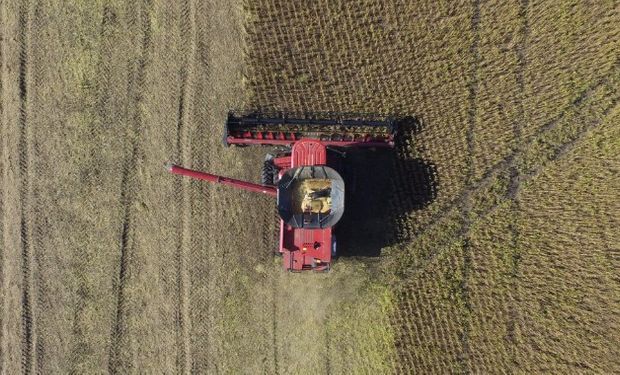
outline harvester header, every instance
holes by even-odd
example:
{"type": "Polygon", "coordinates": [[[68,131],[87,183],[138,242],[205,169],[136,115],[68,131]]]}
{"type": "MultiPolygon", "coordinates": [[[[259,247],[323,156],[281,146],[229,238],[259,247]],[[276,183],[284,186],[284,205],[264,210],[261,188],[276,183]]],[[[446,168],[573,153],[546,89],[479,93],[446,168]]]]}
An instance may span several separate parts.
{"type": "Polygon", "coordinates": [[[394,138],[396,134],[395,120],[390,117],[369,114],[321,113],[286,114],[282,113],[262,113],[254,112],[246,114],[231,111],[228,115],[226,126],[225,145],[248,145],[252,144],[292,146],[298,139],[309,138],[319,140],[326,146],[335,146],[346,147],[350,146],[373,147],[390,147],[394,145],[394,138]]]}

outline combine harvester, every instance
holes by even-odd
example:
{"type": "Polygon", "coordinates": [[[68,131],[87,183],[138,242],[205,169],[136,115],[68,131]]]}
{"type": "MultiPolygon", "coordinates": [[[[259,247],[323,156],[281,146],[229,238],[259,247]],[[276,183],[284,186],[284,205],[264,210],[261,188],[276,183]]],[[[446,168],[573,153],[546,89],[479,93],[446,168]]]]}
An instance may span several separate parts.
{"type": "Polygon", "coordinates": [[[280,114],[269,116],[254,113],[241,115],[231,112],[228,116],[224,141],[226,146],[268,145],[276,147],[281,151],[275,155],[268,154],[262,168],[261,185],[188,169],[175,165],[169,165],[168,169],[171,173],[222,184],[275,197],[280,218],[279,252],[282,256],[285,269],[295,272],[310,270],[319,271],[328,271],[336,251],[337,244],[333,228],[343,215],[345,206],[345,183],[339,172],[345,169],[345,149],[351,147],[393,147],[396,134],[396,121],[388,117],[349,115],[307,115],[291,117],[280,114]]]}

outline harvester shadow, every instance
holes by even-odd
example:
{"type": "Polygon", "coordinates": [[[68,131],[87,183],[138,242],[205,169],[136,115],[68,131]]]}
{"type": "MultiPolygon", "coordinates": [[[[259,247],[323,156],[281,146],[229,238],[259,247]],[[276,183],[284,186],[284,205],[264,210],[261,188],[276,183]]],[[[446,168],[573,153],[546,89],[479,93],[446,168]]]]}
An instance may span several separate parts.
{"type": "MultiPolygon", "coordinates": [[[[382,248],[394,245],[405,240],[402,235],[401,227],[406,216],[414,211],[423,209],[436,198],[438,187],[436,168],[432,162],[419,158],[409,158],[407,152],[402,152],[397,148],[412,143],[401,139],[395,149],[363,150],[359,149],[348,151],[345,160],[345,184],[346,193],[345,212],[335,231],[338,241],[338,256],[378,257],[382,248]]],[[[411,137],[416,131],[403,132],[411,137]]]]}

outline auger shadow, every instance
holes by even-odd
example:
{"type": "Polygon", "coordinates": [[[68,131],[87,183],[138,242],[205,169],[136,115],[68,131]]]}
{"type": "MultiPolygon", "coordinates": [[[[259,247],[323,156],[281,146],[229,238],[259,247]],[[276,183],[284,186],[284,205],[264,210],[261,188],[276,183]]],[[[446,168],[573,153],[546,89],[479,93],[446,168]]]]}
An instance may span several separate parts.
{"type": "Polygon", "coordinates": [[[394,245],[406,240],[402,235],[403,218],[414,211],[423,209],[437,197],[438,185],[436,167],[431,161],[413,157],[407,157],[410,153],[398,149],[412,144],[413,136],[422,129],[420,123],[412,118],[406,123],[402,123],[396,147],[392,149],[379,149],[375,150],[353,149],[348,151],[344,160],[344,173],[346,191],[345,212],[335,231],[337,238],[339,256],[351,256],[378,257],[383,247],[394,245]]]}

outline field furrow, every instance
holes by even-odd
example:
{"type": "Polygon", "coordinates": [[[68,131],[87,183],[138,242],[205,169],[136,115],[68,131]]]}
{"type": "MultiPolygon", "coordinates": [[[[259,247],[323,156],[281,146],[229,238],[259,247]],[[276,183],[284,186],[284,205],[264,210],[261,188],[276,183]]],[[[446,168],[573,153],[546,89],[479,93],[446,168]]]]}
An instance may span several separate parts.
{"type": "Polygon", "coordinates": [[[7,51],[5,46],[6,42],[7,33],[5,9],[5,5],[3,2],[0,6],[0,33],[0,139],[2,150],[0,154],[0,242],[0,313],[2,317],[0,320],[0,371],[5,369],[7,356],[5,342],[6,321],[8,317],[5,312],[5,307],[7,303],[7,296],[5,290],[6,276],[6,262],[5,258],[8,254],[7,227],[7,212],[8,208],[5,202],[10,191],[7,181],[8,177],[7,159],[8,149],[6,142],[8,129],[5,118],[7,104],[5,104],[5,91],[7,76],[5,73],[6,57],[7,51]]]}
{"type": "Polygon", "coordinates": [[[116,314],[112,328],[112,338],[109,368],[110,372],[117,373],[132,367],[132,363],[130,359],[133,355],[129,340],[130,329],[131,305],[133,301],[132,296],[128,290],[131,286],[132,269],[137,257],[139,241],[136,237],[136,224],[137,220],[136,203],[140,196],[141,182],[139,174],[144,156],[144,127],[141,109],[145,89],[146,71],[152,48],[151,37],[151,17],[149,4],[145,3],[135,9],[130,10],[135,14],[128,15],[128,27],[136,37],[133,42],[140,46],[136,59],[129,61],[127,90],[129,102],[127,111],[131,129],[128,135],[128,152],[125,157],[124,163],[121,167],[123,174],[120,199],[123,209],[123,221],[121,226],[120,243],[120,263],[118,268],[116,314]]]}
{"type": "MultiPolygon", "coordinates": [[[[211,230],[206,226],[207,208],[207,203],[210,198],[208,192],[208,186],[199,181],[189,181],[190,216],[186,226],[190,234],[186,260],[186,271],[189,282],[187,286],[189,314],[188,319],[191,323],[189,335],[189,352],[186,357],[192,359],[190,371],[195,372],[205,372],[210,359],[209,346],[209,341],[211,333],[209,313],[210,297],[209,285],[204,279],[205,275],[209,275],[208,260],[209,255],[207,238],[211,230]]],[[[210,43],[211,5],[204,2],[198,1],[195,5],[196,50],[193,59],[195,92],[192,98],[191,111],[191,120],[193,127],[187,148],[191,157],[191,167],[208,170],[212,160],[208,156],[208,147],[206,143],[209,139],[210,129],[210,116],[211,108],[209,94],[211,85],[210,80],[210,43]]]]}
{"type": "MultiPolygon", "coordinates": [[[[526,165],[518,165],[520,175],[518,178],[520,183],[511,191],[507,185],[505,197],[494,201],[490,199],[488,191],[481,189],[495,186],[502,178],[501,174],[494,175],[495,180],[490,180],[481,186],[475,185],[476,189],[472,189],[473,199],[485,199],[476,203],[476,218],[483,218],[506,203],[506,199],[517,196],[522,184],[534,178],[546,168],[553,166],[554,162],[576,146],[579,140],[583,138],[588,132],[600,125],[615,108],[618,99],[614,91],[615,84],[612,83],[604,86],[599,86],[596,96],[584,102],[580,102],[580,107],[570,112],[568,119],[564,119],[563,124],[551,132],[551,128],[530,141],[527,148],[512,157],[527,160],[538,158],[534,163],[537,167],[532,170],[526,169],[526,165]],[[535,145],[542,144],[547,155],[535,145]],[[547,147],[552,150],[549,154],[547,147]],[[592,115],[590,111],[595,111],[592,115]],[[582,118],[589,115],[590,117],[582,118]]],[[[450,236],[445,236],[444,241],[445,245],[437,247],[428,257],[423,264],[430,263],[444,249],[450,248],[450,236]]],[[[410,263],[406,274],[417,273],[417,267],[412,267],[410,263]]],[[[611,78],[619,72],[615,69],[609,77],[611,82],[615,82],[617,78],[611,78]]],[[[510,172],[510,165],[504,165],[503,171],[510,172]]],[[[459,233],[460,237],[467,233],[459,233]]]]}
{"type": "Polygon", "coordinates": [[[30,8],[28,2],[23,2],[19,11],[19,84],[20,111],[18,120],[19,126],[19,169],[21,182],[19,199],[21,210],[20,220],[22,269],[22,372],[27,373],[34,373],[36,366],[35,357],[36,353],[34,346],[36,342],[35,324],[33,310],[35,306],[35,294],[33,276],[34,271],[32,235],[33,229],[30,211],[32,207],[32,172],[30,171],[32,162],[31,129],[28,125],[28,82],[29,28],[30,8]]]}
{"type": "MultiPolygon", "coordinates": [[[[188,250],[191,236],[190,227],[191,214],[190,209],[190,194],[188,181],[178,181],[175,190],[175,198],[179,207],[179,223],[177,227],[177,272],[178,306],[177,316],[178,326],[178,335],[177,346],[178,350],[177,369],[178,373],[190,373],[192,364],[190,341],[191,323],[189,313],[189,277],[187,272],[188,250]]],[[[194,87],[195,79],[192,68],[195,60],[196,43],[196,23],[195,6],[192,1],[185,1],[181,4],[180,19],[180,37],[185,41],[181,47],[182,59],[179,73],[180,83],[180,93],[178,102],[177,141],[176,149],[177,149],[176,161],[185,164],[191,162],[189,147],[191,143],[189,136],[190,132],[188,128],[191,124],[191,114],[195,91],[194,87]]]]}
{"type": "MultiPolygon", "coordinates": [[[[480,51],[480,28],[481,6],[479,1],[475,1],[473,5],[471,25],[472,40],[470,50],[473,60],[471,64],[471,76],[469,85],[467,130],[466,135],[466,157],[467,163],[465,175],[465,186],[470,186],[475,175],[475,166],[474,155],[476,123],[478,113],[477,100],[480,87],[480,66],[481,62],[480,51]]],[[[467,234],[470,229],[472,219],[471,215],[472,205],[471,199],[466,188],[459,205],[459,210],[462,220],[460,232],[463,238],[462,249],[463,260],[462,265],[461,296],[464,306],[465,321],[460,336],[462,350],[458,357],[460,370],[466,373],[471,354],[469,338],[470,329],[469,318],[471,314],[470,289],[471,256],[471,250],[467,234]]]]}
{"type": "Polygon", "coordinates": [[[611,94],[609,98],[614,99],[613,89],[618,71],[617,67],[613,67],[611,71],[592,85],[580,95],[580,99],[566,109],[560,116],[539,129],[535,134],[524,140],[522,148],[513,152],[484,172],[482,178],[468,186],[460,195],[447,205],[445,209],[433,215],[430,223],[418,232],[416,236],[422,236],[436,226],[458,207],[458,203],[463,201],[465,196],[474,195],[474,199],[482,198],[487,202],[477,202],[476,216],[483,217],[501,204],[502,200],[494,200],[493,196],[484,196],[495,188],[504,179],[506,174],[512,171],[513,175],[513,185],[511,190],[504,190],[508,197],[516,195],[519,189],[520,183],[531,178],[542,170],[546,164],[555,160],[573,146],[590,129],[598,125],[597,119],[603,118],[613,109],[613,105],[608,105],[597,113],[599,117],[593,116],[594,122],[585,121],[576,123],[572,121],[581,114],[586,114],[597,106],[604,95],[611,94]],[[516,168],[524,169],[516,163],[527,163],[527,160],[542,156],[540,152],[550,152],[549,147],[553,154],[531,163],[537,166],[534,170],[515,171],[516,168]],[[565,143],[553,144],[564,137],[565,143]],[[583,126],[575,127],[575,123],[583,126]],[[565,139],[568,134],[571,139],[565,139]],[[548,137],[552,141],[549,145],[548,137]],[[490,206],[491,201],[496,203],[490,206]],[[518,173],[523,174],[519,178],[518,173]]]}
{"type": "Polygon", "coordinates": [[[521,220],[519,226],[522,253],[519,270],[521,301],[520,338],[521,350],[517,351],[517,363],[526,371],[567,371],[572,368],[579,368],[585,371],[608,372],[618,367],[616,347],[607,345],[617,340],[618,315],[612,306],[618,303],[618,282],[613,279],[615,263],[609,261],[608,254],[613,253],[617,247],[609,235],[617,225],[617,204],[604,203],[610,195],[617,194],[617,175],[610,166],[618,159],[617,132],[618,106],[614,105],[582,139],[577,145],[529,182],[522,192],[520,198],[526,220],[521,220]],[[541,212],[554,212],[555,220],[549,220],[542,218],[541,212]],[[586,332],[580,331],[581,322],[588,322],[586,332]],[[569,348],[569,342],[582,350],[576,352],[569,348]],[[554,233],[553,238],[535,233],[554,233]],[[576,197],[570,197],[569,191],[581,193],[576,197]]]}
{"type": "Polygon", "coordinates": [[[127,282],[127,270],[131,249],[134,244],[131,236],[132,224],[131,216],[132,190],[129,180],[135,166],[136,151],[134,146],[130,159],[123,168],[123,177],[121,187],[121,200],[124,212],[120,240],[120,262],[118,272],[116,298],[116,312],[112,328],[112,339],[110,355],[109,371],[112,373],[117,373],[120,366],[122,345],[121,340],[126,331],[126,305],[125,286],[127,282]]]}

